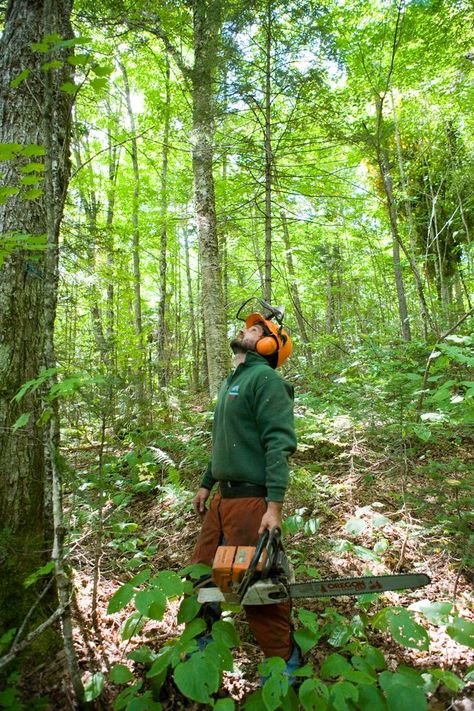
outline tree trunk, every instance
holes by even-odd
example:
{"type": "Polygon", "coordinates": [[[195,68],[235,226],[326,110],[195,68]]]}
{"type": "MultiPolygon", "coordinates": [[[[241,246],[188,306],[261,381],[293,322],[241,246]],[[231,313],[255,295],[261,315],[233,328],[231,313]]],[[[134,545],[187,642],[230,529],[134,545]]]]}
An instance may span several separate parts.
{"type": "Polygon", "coordinates": [[[137,364],[134,374],[136,381],[136,390],[139,420],[146,418],[144,380],[145,376],[145,353],[143,337],[141,297],[140,237],[139,222],[140,187],[140,179],[138,161],[138,148],[137,144],[135,119],[131,102],[131,97],[127,71],[122,63],[121,68],[124,81],[124,88],[131,133],[131,150],[133,174],[132,219],[132,253],[134,300],[134,319],[138,353],[137,358],[137,364]]]}
{"type": "Polygon", "coordinates": [[[272,303],[272,163],[273,159],[272,150],[271,117],[271,52],[272,30],[272,15],[271,0],[267,1],[266,22],[265,67],[265,120],[264,139],[265,161],[265,265],[264,298],[268,303],[272,303]]]}
{"type": "Polygon", "coordinates": [[[406,341],[411,341],[411,332],[403,278],[400,262],[400,237],[398,231],[398,224],[389,162],[387,153],[385,149],[381,148],[379,154],[379,167],[386,198],[392,236],[393,250],[393,266],[397,292],[399,317],[400,319],[402,338],[406,341]]]}
{"type": "Polygon", "coordinates": [[[213,0],[195,0],[193,9],[194,29],[194,66],[192,71],[193,101],[192,158],[195,195],[195,203],[201,263],[203,316],[210,394],[215,395],[228,370],[229,358],[217,236],[213,174],[212,170],[214,131],[213,81],[215,75],[217,46],[221,22],[219,10],[220,3],[213,0]]]}
{"type": "MultiPolygon", "coordinates": [[[[41,393],[29,391],[20,402],[11,401],[23,383],[37,378],[46,361],[46,334],[50,338],[54,322],[57,278],[57,238],[69,173],[68,149],[71,96],[58,90],[59,84],[69,79],[67,65],[55,72],[50,121],[54,132],[50,141],[52,154],[44,161],[42,155],[46,149],[45,123],[46,83],[40,66],[47,61],[44,53],[34,52],[30,45],[41,40],[43,35],[55,33],[68,37],[72,35],[69,19],[72,4],[68,0],[52,2],[51,18],[45,14],[45,1],[17,0],[9,2],[6,12],[4,31],[0,41],[0,143],[43,147],[32,153],[13,152],[2,166],[2,186],[20,187],[19,193],[0,205],[0,232],[4,238],[16,234],[36,236],[47,235],[47,251],[39,253],[22,249],[13,250],[0,269],[0,522],[6,534],[0,554],[3,572],[0,587],[0,628],[7,629],[24,616],[29,595],[23,586],[24,578],[44,562],[52,546],[51,473],[47,469],[44,453],[45,432],[38,421],[42,411],[41,393]],[[46,192],[32,200],[27,198],[28,185],[20,186],[20,167],[33,162],[52,166],[47,179],[54,182],[55,214],[55,234],[48,234],[46,192]],[[28,423],[14,433],[12,429],[20,414],[30,413],[28,423]],[[13,89],[10,84],[24,71],[29,71],[27,78],[13,89]]],[[[62,52],[57,50],[47,54],[64,60],[62,52]]]]}
{"type": "Polygon", "coordinates": [[[281,210],[280,215],[282,223],[283,232],[288,271],[290,279],[290,289],[292,302],[302,341],[304,354],[308,367],[313,371],[313,358],[306,327],[306,322],[302,310],[295,270],[291,248],[290,236],[285,212],[281,210]]]}
{"type": "Polygon", "coordinates": [[[169,59],[166,54],[165,101],[165,111],[164,118],[162,164],[161,181],[161,216],[160,253],[159,270],[160,274],[159,285],[160,300],[158,310],[157,358],[158,362],[158,381],[161,388],[166,387],[168,377],[165,365],[166,331],[167,273],[167,257],[168,235],[167,231],[168,209],[168,167],[169,145],[170,115],[170,68],[169,59]]]}

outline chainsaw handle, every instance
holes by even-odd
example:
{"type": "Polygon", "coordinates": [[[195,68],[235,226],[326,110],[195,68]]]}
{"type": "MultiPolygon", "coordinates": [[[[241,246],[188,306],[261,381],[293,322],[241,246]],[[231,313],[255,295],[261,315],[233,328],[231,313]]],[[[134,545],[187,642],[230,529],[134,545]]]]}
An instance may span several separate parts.
{"type": "Polygon", "coordinates": [[[266,548],[267,556],[265,561],[263,564],[261,572],[261,579],[266,579],[275,565],[278,553],[282,546],[281,541],[281,530],[278,526],[274,526],[270,531],[266,548]]]}
{"type": "Polygon", "coordinates": [[[258,541],[255,552],[251,560],[247,570],[239,586],[237,593],[242,597],[245,593],[253,578],[259,561],[264,550],[268,543],[271,533],[266,529],[258,541]]]}

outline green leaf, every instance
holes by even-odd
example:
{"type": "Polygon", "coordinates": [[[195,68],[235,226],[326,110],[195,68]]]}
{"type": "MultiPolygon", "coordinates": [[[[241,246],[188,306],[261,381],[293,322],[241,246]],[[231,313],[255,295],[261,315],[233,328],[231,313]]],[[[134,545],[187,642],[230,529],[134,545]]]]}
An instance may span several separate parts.
{"type": "Polygon", "coordinates": [[[474,648],[474,623],[466,619],[457,616],[447,628],[447,632],[450,637],[459,644],[472,648],[474,648]]]}
{"type": "Polygon", "coordinates": [[[40,156],[44,156],[46,152],[45,146],[36,144],[28,144],[22,148],[21,153],[23,156],[27,157],[40,156]]]}
{"type": "Polygon", "coordinates": [[[375,615],[372,621],[373,626],[383,630],[388,628],[394,639],[404,646],[420,650],[429,650],[429,637],[425,629],[420,625],[415,622],[409,612],[403,608],[390,607],[384,609],[375,615]]]}
{"type": "Polygon", "coordinates": [[[186,661],[177,665],[174,671],[173,678],[179,690],[188,698],[194,701],[205,704],[211,704],[211,699],[210,695],[215,693],[218,689],[220,684],[220,676],[219,671],[209,658],[202,651],[194,654],[186,661]]]}
{"type": "Polygon", "coordinates": [[[137,692],[140,690],[143,685],[143,681],[137,681],[136,683],[129,687],[123,690],[116,698],[113,703],[113,707],[115,711],[120,711],[128,706],[136,696],[137,692]]]}
{"type": "Polygon", "coordinates": [[[19,187],[7,186],[0,188],[0,204],[4,204],[7,202],[8,198],[19,193],[20,190],[19,187]]]}
{"type": "Polygon", "coordinates": [[[438,680],[445,686],[449,689],[457,693],[463,690],[465,684],[463,680],[451,671],[447,670],[438,669],[434,669],[430,671],[431,676],[438,680]]]}
{"type": "Polygon", "coordinates": [[[92,71],[99,77],[104,77],[108,76],[113,73],[114,67],[111,65],[95,65],[93,66],[92,67],[92,71]]]}
{"type": "Polygon", "coordinates": [[[448,602],[436,601],[432,602],[427,599],[425,600],[421,600],[411,604],[408,609],[418,612],[424,615],[429,622],[438,625],[444,625],[448,623],[448,618],[452,610],[452,603],[448,602]]]}
{"type": "Polygon", "coordinates": [[[146,676],[149,678],[159,675],[165,671],[171,663],[174,650],[171,646],[168,648],[164,648],[153,662],[151,667],[146,676]]]}
{"type": "Polygon", "coordinates": [[[131,600],[134,594],[134,590],[133,585],[127,584],[123,584],[114,594],[110,600],[108,604],[107,610],[107,614],[113,614],[119,611],[125,607],[131,600]]]}
{"type": "Polygon", "coordinates": [[[365,684],[360,684],[358,687],[359,698],[358,699],[358,708],[363,709],[367,709],[367,711],[386,711],[386,703],[382,695],[378,689],[371,685],[365,684]]]}
{"type": "Polygon", "coordinates": [[[108,82],[106,78],[96,77],[97,78],[93,78],[90,82],[91,87],[97,92],[98,92],[105,88],[106,87],[108,82]]]}
{"type": "Polygon", "coordinates": [[[352,549],[355,555],[357,555],[361,560],[379,561],[379,556],[371,550],[365,547],[357,545],[354,545],[352,549]]]}
{"type": "Polygon", "coordinates": [[[161,620],[166,609],[167,599],[161,589],[153,588],[138,592],[135,596],[135,606],[140,613],[146,617],[156,620],[161,620]]]}
{"type": "Polygon", "coordinates": [[[431,431],[428,426],[421,424],[412,425],[412,429],[414,433],[421,441],[426,442],[430,441],[431,435],[431,431]]]}
{"type": "Polygon", "coordinates": [[[347,701],[352,701],[357,702],[358,698],[358,689],[352,684],[345,681],[341,681],[336,683],[331,687],[330,694],[332,705],[336,711],[351,711],[354,706],[347,704],[347,701]]]}
{"type": "Polygon", "coordinates": [[[39,188],[34,188],[26,191],[21,194],[22,199],[27,200],[34,200],[38,198],[44,194],[43,190],[39,188]]]}
{"type": "Polygon", "coordinates": [[[204,654],[209,657],[220,671],[233,671],[234,663],[233,657],[228,647],[226,647],[213,641],[206,646],[204,650],[204,654]]]}
{"type": "Polygon", "coordinates": [[[16,432],[19,429],[28,423],[30,419],[32,413],[30,412],[28,413],[24,413],[17,419],[12,428],[12,433],[16,432]]]}
{"type": "Polygon", "coordinates": [[[301,705],[304,711],[325,711],[328,705],[329,699],[329,691],[326,685],[317,678],[312,678],[310,679],[306,679],[301,686],[298,693],[301,705]]]}
{"type": "Polygon", "coordinates": [[[315,613],[307,610],[301,607],[298,611],[298,618],[303,625],[309,630],[316,634],[318,633],[319,629],[319,625],[317,617],[315,613]]]}
{"type": "Polygon", "coordinates": [[[10,82],[10,87],[14,89],[18,87],[21,83],[27,79],[31,71],[31,70],[27,68],[27,69],[23,70],[17,77],[10,82]]]}
{"type": "Polygon", "coordinates": [[[369,645],[363,647],[363,657],[371,667],[375,670],[382,670],[386,669],[386,661],[384,656],[382,652],[377,648],[369,645]]]}
{"type": "Polygon", "coordinates": [[[142,571],[133,577],[129,582],[130,585],[137,587],[149,580],[151,574],[151,570],[147,568],[142,571]]]}
{"type": "Polygon", "coordinates": [[[161,711],[162,705],[158,702],[153,700],[153,695],[152,691],[146,691],[142,696],[135,696],[128,704],[125,711],[161,711]]]}
{"type": "Polygon", "coordinates": [[[219,620],[212,625],[212,637],[217,643],[226,647],[231,648],[238,646],[240,642],[239,635],[234,626],[234,625],[229,622],[219,620]]]}
{"type": "Polygon", "coordinates": [[[152,664],[157,657],[157,654],[151,650],[148,646],[144,645],[134,650],[127,655],[127,658],[136,662],[144,665],[148,665],[152,664]]]}
{"type": "Polygon", "coordinates": [[[395,684],[386,691],[387,707],[387,711],[416,711],[426,711],[427,707],[427,703],[425,695],[421,688],[414,686],[408,686],[395,684]]]}
{"type": "Polygon", "coordinates": [[[202,633],[207,627],[206,622],[202,618],[198,618],[193,620],[188,624],[186,626],[185,630],[181,636],[180,641],[184,644],[202,633]]]}
{"type": "Polygon", "coordinates": [[[20,183],[23,185],[34,185],[44,180],[44,176],[32,175],[28,175],[26,176],[25,176],[20,179],[20,183]]]}
{"type": "Polygon", "coordinates": [[[347,532],[353,535],[359,535],[367,528],[367,523],[363,520],[359,518],[352,518],[345,524],[344,528],[347,532]]]}
{"type": "Polygon", "coordinates": [[[298,645],[302,651],[303,654],[305,654],[316,645],[321,635],[312,631],[308,629],[304,629],[302,630],[295,630],[294,635],[295,640],[298,645]]]}
{"type": "Polygon", "coordinates": [[[116,664],[111,667],[110,674],[110,679],[113,683],[118,684],[123,684],[127,683],[133,679],[133,674],[127,666],[123,664],[116,664]]]}
{"type": "Polygon", "coordinates": [[[132,613],[124,622],[121,627],[121,637],[123,641],[131,639],[134,635],[139,633],[143,627],[146,621],[141,614],[137,611],[132,613]]]}
{"type": "Polygon", "coordinates": [[[90,702],[94,700],[100,696],[104,687],[104,675],[100,672],[98,672],[93,675],[89,681],[84,687],[84,697],[86,702],[90,702]]]}
{"type": "Polygon", "coordinates": [[[35,584],[40,577],[43,577],[48,575],[54,571],[55,565],[52,560],[46,563],[46,564],[35,571],[24,580],[23,584],[25,588],[28,588],[35,584]]]}
{"type": "Polygon", "coordinates": [[[44,163],[36,162],[32,162],[22,166],[20,169],[20,172],[25,173],[40,172],[44,172],[45,170],[45,165],[44,163]]]}
{"type": "Polygon", "coordinates": [[[78,88],[73,82],[67,81],[60,85],[60,90],[66,93],[73,95],[75,95],[78,88]]]}
{"type": "Polygon", "coordinates": [[[382,514],[376,513],[372,519],[373,525],[376,528],[380,528],[390,523],[390,519],[389,519],[385,516],[382,514]]]}
{"type": "Polygon", "coordinates": [[[189,622],[195,618],[201,607],[201,604],[197,600],[197,596],[193,596],[188,598],[184,598],[181,603],[179,609],[177,619],[178,624],[181,624],[189,622]]]}
{"type": "Polygon", "coordinates": [[[78,54],[76,55],[72,55],[67,57],[67,61],[70,65],[75,66],[83,66],[87,64],[90,60],[90,55],[86,54],[78,54]]]}
{"type": "Polygon", "coordinates": [[[179,571],[179,576],[184,577],[188,576],[192,579],[195,580],[208,576],[210,577],[212,569],[209,565],[198,563],[196,564],[191,564],[187,566],[179,571]]]}
{"type": "Polygon", "coordinates": [[[320,670],[320,676],[323,678],[339,677],[340,676],[344,677],[346,673],[351,670],[351,665],[343,656],[337,653],[333,653],[326,658],[320,670]]]}
{"type": "Polygon", "coordinates": [[[234,711],[235,707],[235,703],[233,699],[229,698],[219,699],[214,706],[214,711],[234,711]]]}
{"type": "Polygon", "coordinates": [[[270,676],[265,682],[262,688],[262,698],[266,711],[275,711],[280,705],[280,701],[283,696],[285,696],[288,689],[288,679],[283,679],[277,676],[270,676]]]}
{"type": "Polygon", "coordinates": [[[63,62],[59,60],[52,60],[41,65],[41,70],[44,71],[48,71],[52,69],[59,69],[63,67],[63,62]]]}
{"type": "Polygon", "coordinates": [[[181,596],[183,593],[183,583],[179,575],[172,571],[162,571],[150,580],[150,585],[159,587],[168,598],[177,597],[181,596]]]}
{"type": "Polygon", "coordinates": [[[31,49],[36,52],[47,53],[50,49],[50,43],[48,42],[43,41],[41,42],[35,43],[31,43],[30,46],[31,49]]]}
{"type": "Polygon", "coordinates": [[[389,547],[389,543],[387,539],[383,538],[376,542],[373,549],[375,554],[379,555],[378,556],[383,554],[388,548],[389,547]]]}

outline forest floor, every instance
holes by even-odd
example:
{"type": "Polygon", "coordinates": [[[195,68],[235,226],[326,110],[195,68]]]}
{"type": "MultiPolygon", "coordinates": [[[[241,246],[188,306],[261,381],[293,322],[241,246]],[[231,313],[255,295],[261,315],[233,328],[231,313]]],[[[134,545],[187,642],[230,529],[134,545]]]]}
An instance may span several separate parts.
{"type": "MultiPolygon", "coordinates": [[[[418,449],[415,460],[401,450],[393,450],[386,439],[374,433],[369,437],[354,429],[346,418],[337,418],[321,437],[304,436],[292,461],[294,473],[284,512],[287,517],[298,512],[303,522],[318,518],[319,529],[294,529],[285,535],[285,547],[296,568],[297,580],[308,579],[308,570],[318,578],[421,571],[430,575],[431,585],[414,591],[390,592],[377,599],[370,608],[371,614],[387,604],[407,607],[418,600],[454,602],[460,616],[474,620],[473,574],[466,563],[468,559],[464,517],[456,474],[460,462],[472,478],[474,466],[474,441],[466,439],[418,449]],[[348,522],[355,519],[359,522],[356,534],[348,522]],[[379,541],[378,555],[369,556],[379,541]]],[[[105,674],[114,663],[128,663],[127,654],[144,643],[156,651],[180,631],[176,621],[178,602],[170,605],[162,621],[149,621],[139,635],[123,643],[119,628],[132,610],[131,606],[109,616],[106,608],[113,593],[133,575],[124,568],[124,553],[111,546],[103,549],[100,561],[100,575],[96,603],[96,630],[92,625],[94,550],[90,535],[74,548],[76,646],[84,679],[100,670],[105,674]]],[[[200,526],[189,505],[197,480],[184,484],[189,493],[176,498],[168,487],[135,496],[127,512],[127,520],[138,524],[139,538],[153,543],[157,551],[148,563],[155,570],[180,570],[189,558],[200,526]]],[[[449,670],[462,677],[474,662],[474,650],[453,641],[442,625],[431,624],[423,618],[422,623],[430,635],[430,651],[419,651],[399,645],[388,633],[368,628],[369,642],[383,651],[390,671],[403,663],[421,671],[435,668],[449,670]]],[[[243,613],[234,617],[241,639],[241,647],[234,651],[235,673],[225,675],[224,688],[238,703],[258,686],[258,664],[262,657],[247,627],[243,613]]],[[[29,677],[37,692],[49,696],[51,710],[60,711],[74,708],[63,654],[50,665],[34,669],[29,677]]],[[[474,708],[474,683],[470,683],[457,695],[442,686],[429,698],[429,711],[468,711],[474,708]]],[[[330,600],[297,600],[293,610],[303,607],[322,618],[330,608],[348,620],[361,610],[355,598],[343,597],[330,600]]],[[[161,701],[163,709],[192,709],[205,708],[184,698],[170,680],[166,683],[161,701]]],[[[338,649],[323,639],[308,653],[307,659],[317,671],[323,659],[338,649]]],[[[109,683],[93,708],[110,710],[119,688],[109,683]]]]}

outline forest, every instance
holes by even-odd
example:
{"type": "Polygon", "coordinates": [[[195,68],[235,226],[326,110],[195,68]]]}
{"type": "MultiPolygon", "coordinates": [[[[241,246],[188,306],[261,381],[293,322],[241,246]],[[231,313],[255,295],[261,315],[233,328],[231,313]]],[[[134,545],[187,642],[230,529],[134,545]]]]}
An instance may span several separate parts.
{"type": "Polygon", "coordinates": [[[474,708],[474,494],[474,7],[469,0],[0,0],[0,709],[18,711],[215,709],[219,711],[467,711],[474,708]],[[237,311],[251,296],[285,308],[284,321],[294,351],[278,372],[294,387],[297,449],[290,459],[290,481],[283,509],[283,542],[297,582],[410,573],[429,575],[430,585],[413,589],[293,601],[294,638],[304,656],[290,682],[282,657],[263,657],[239,605],[227,605],[204,650],[198,644],[204,625],[194,586],[209,569],[189,562],[201,524],[191,505],[210,457],[215,396],[232,367],[230,341],[240,329],[237,311]]]}

